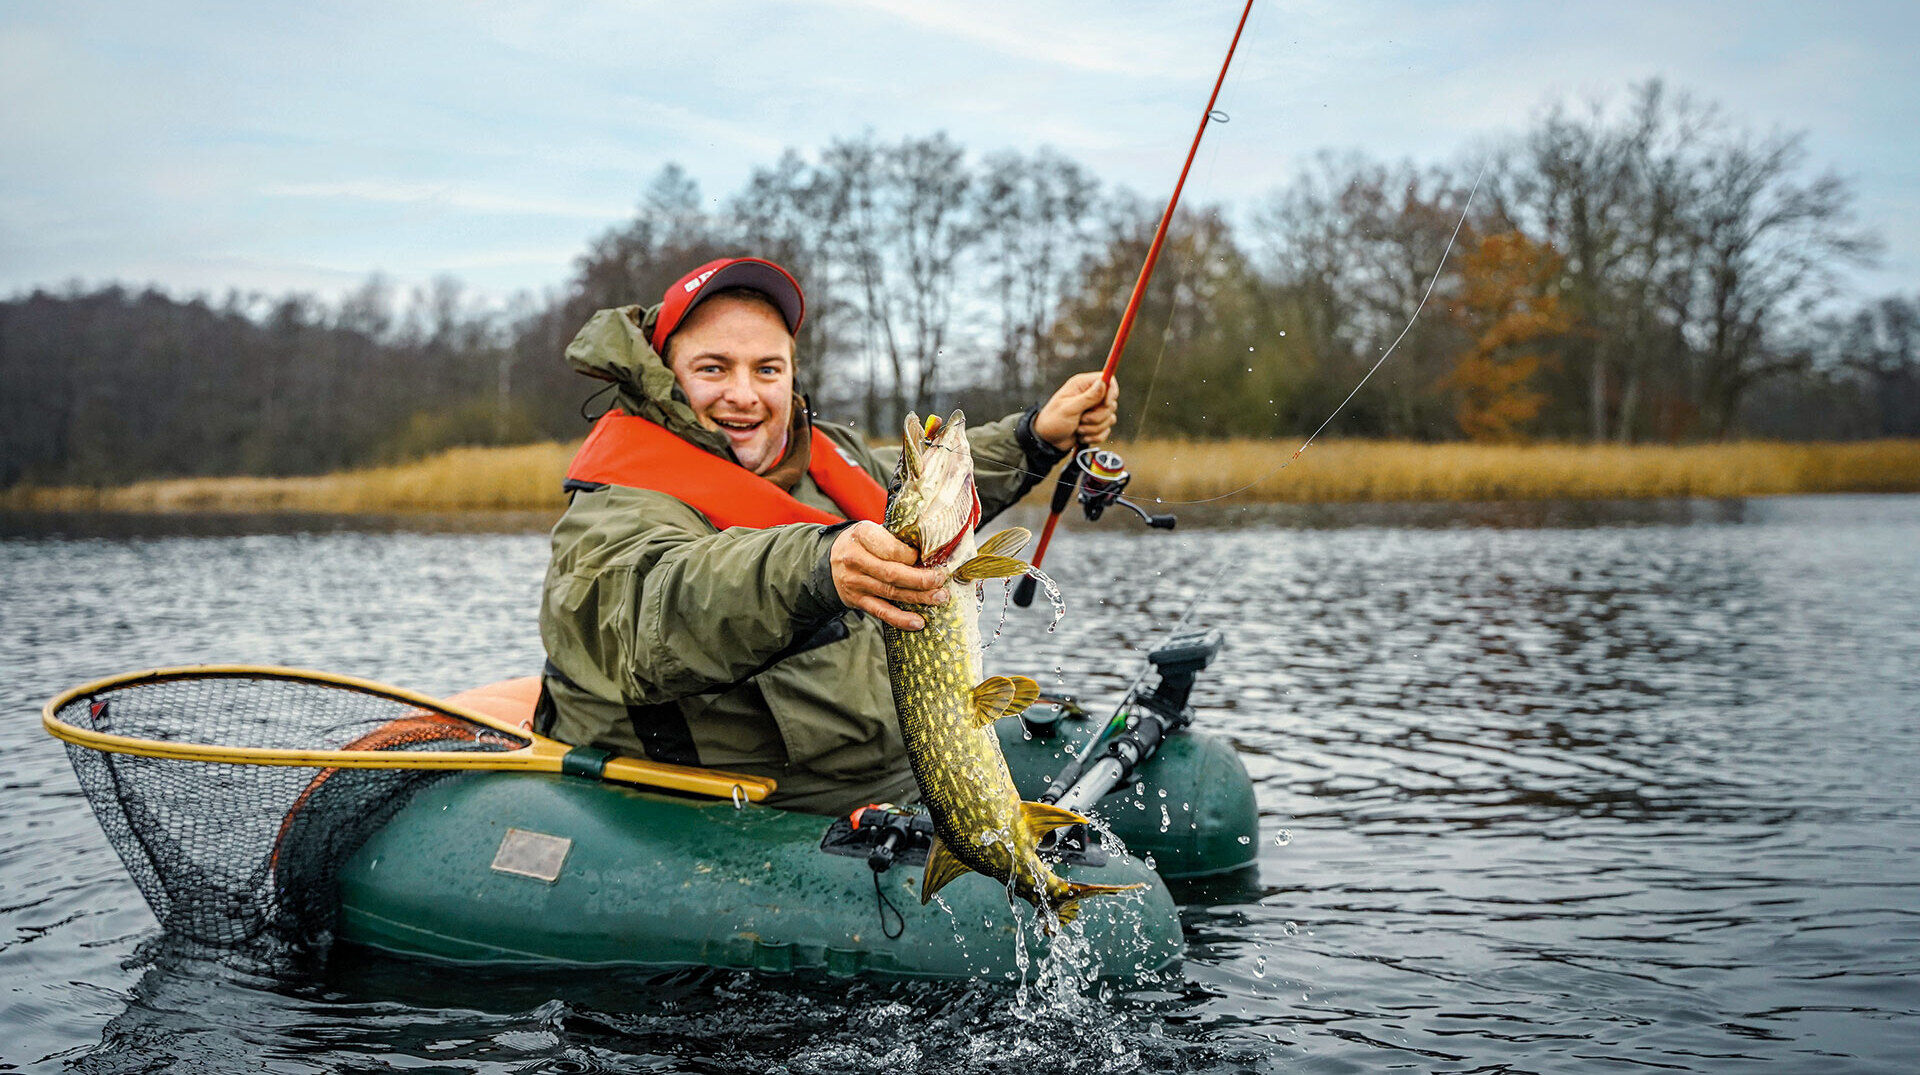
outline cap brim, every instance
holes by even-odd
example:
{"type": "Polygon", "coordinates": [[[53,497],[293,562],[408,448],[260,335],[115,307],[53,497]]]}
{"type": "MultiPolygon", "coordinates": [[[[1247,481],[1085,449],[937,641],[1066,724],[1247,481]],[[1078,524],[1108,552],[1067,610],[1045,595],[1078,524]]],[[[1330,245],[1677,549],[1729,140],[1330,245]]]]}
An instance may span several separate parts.
{"type": "Polygon", "coordinates": [[[780,309],[790,334],[797,334],[804,316],[804,300],[796,283],[787,273],[770,263],[758,260],[740,259],[718,270],[702,284],[699,295],[689,307],[688,312],[707,296],[727,288],[744,287],[766,294],[780,309]]]}

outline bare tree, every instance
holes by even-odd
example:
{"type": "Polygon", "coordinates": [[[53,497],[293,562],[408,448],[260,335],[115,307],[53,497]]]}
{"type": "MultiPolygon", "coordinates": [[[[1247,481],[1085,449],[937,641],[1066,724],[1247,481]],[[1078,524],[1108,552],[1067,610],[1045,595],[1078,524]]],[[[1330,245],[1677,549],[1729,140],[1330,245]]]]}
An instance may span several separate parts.
{"type": "Polygon", "coordinates": [[[1764,377],[1797,368],[1803,357],[1773,345],[1770,337],[1785,316],[1804,313],[1831,294],[1841,268],[1869,260],[1877,246],[1870,237],[1851,228],[1851,193],[1842,179],[1830,173],[1803,180],[1799,175],[1806,157],[1801,135],[1774,135],[1763,138],[1742,134],[1722,140],[1704,159],[1697,195],[1686,214],[1698,249],[1699,290],[1691,324],[1700,397],[1707,433],[1721,438],[1731,433],[1742,395],[1764,377]]]}
{"type": "Polygon", "coordinates": [[[981,242],[980,257],[997,315],[997,338],[992,349],[1001,396],[1008,402],[1024,400],[1036,391],[1048,336],[1076,264],[1090,251],[1092,223],[1099,196],[1099,183],[1078,164],[1052,150],[1043,149],[1028,158],[1009,151],[983,160],[975,190],[981,242]]]}

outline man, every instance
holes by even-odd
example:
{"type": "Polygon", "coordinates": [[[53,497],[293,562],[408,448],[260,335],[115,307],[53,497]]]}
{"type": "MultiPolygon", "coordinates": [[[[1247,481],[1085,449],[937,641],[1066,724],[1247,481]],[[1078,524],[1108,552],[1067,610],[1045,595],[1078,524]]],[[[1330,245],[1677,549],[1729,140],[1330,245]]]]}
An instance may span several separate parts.
{"type": "MultiPolygon", "coordinates": [[[[801,288],[784,269],[760,259],[732,258],[703,265],[669,288],[660,306],[601,310],[566,350],[576,370],[614,382],[616,396],[568,471],[572,503],[554,531],[541,613],[541,634],[549,657],[538,729],[562,741],[660,761],[771,776],[779,783],[770,805],[834,815],[870,801],[911,801],[915,789],[891,696],[878,620],[912,631],[924,624],[907,606],[943,601],[943,573],[914,566],[918,554],[879,525],[898,449],[875,452],[851,429],[814,423],[794,388],[794,336],[805,312],[801,288]]],[[[1105,441],[1114,423],[1116,390],[1083,373],[1028,412],[969,430],[984,522],[1017,501],[1075,446],[1105,441]]]]}

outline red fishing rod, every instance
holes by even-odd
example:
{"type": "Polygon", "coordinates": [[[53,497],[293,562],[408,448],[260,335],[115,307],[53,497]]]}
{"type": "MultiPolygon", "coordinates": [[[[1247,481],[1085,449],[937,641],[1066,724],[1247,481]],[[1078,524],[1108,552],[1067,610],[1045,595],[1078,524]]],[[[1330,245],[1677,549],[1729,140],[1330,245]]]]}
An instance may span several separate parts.
{"type": "MultiPolygon", "coordinates": [[[[1172,529],[1174,522],[1172,515],[1152,515],[1120,496],[1130,478],[1118,453],[1086,447],[1074,452],[1057,480],[1048,516],[1031,564],[1040,567],[1061,517],[1077,490],[1088,520],[1097,520],[1106,507],[1116,502],[1132,510],[1153,528],[1172,529]]],[[[1254,1],[1247,0],[1170,198],[1156,230],[1102,370],[1102,386],[1110,385],[1163,245],[1191,167],[1209,123],[1215,119],[1215,105],[1254,1]]],[[[1037,587],[1034,578],[1022,577],[1014,593],[1014,602],[1023,607],[1030,605],[1037,587]]]]}

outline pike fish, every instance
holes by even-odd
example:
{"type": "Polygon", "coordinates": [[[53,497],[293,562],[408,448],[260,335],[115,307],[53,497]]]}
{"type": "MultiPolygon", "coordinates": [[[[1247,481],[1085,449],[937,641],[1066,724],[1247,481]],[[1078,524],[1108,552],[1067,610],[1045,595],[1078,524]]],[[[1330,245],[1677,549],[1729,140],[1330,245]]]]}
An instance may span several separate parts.
{"type": "Polygon", "coordinates": [[[936,831],[919,895],[923,906],[941,888],[969,870],[989,876],[1037,907],[1050,908],[1062,923],[1073,920],[1083,897],[1144,886],[1074,883],[1056,876],[1036,851],[1044,833],[1086,819],[1055,806],[1020,800],[992,726],[996,720],[1018,714],[1038,699],[1039,686],[1027,676],[982,676],[979,580],[1024,575],[1030,566],[1016,557],[1031,535],[1022,527],[1000,531],[978,545],[973,534],[981,513],[963,414],[957,410],[945,421],[907,416],[895,491],[884,516],[887,530],[919,551],[919,566],[950,568],[945,605],[912,607],[927,624],[918,632],[883,626],[892,690],[913,772],[936,831]]]}

